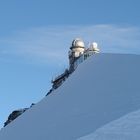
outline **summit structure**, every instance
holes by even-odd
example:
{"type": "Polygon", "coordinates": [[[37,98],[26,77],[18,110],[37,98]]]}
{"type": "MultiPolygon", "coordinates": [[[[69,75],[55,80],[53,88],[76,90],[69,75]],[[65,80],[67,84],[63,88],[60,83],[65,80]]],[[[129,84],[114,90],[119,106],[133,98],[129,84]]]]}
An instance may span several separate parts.
{"type": "Polygon", "coordinates": [[[77,38],[73,40],[68,53],[69,63],[69,68],[64,71],[64,73],[63,73],[55,78],[55,79],[52,80],[52,88],[48,93],[47,95],[51,93],[54,89],[56,89],[68,78],[70,74],[74,72],[78,65],[88,58],[90,56],[96,53],[98,53],[101,51],[98,48],[98,46],[96,42],[91,43],[89,46],[89,47],[86,48],[85,44],[83,40],[79,38],[77,38]]]}

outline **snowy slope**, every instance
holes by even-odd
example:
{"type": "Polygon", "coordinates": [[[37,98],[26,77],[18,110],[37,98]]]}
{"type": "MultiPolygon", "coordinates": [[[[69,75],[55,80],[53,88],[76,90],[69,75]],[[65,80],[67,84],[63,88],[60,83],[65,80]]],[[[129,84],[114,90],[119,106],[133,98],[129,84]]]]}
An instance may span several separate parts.
{"type": "Polygon", "coordinates": [[[75,140],[81,137],[92,133],[102,126],[123,116],[133,111],[140,109],[140,85],[139,87],[140,79],[140,55],[131,55],[109,54],[96,54],[81,64],[78,68],[61,87],[45,98],[36,105],[14,121],[6,127],[0,131],[0,140],[20,140],[39,140],[75,140]]]}
{"type": "Polygon", "coordinates": [[[140,138],[140,110],[139,110],[135,112],[133,112],[128,114],[123,117],[120,118],[120,119],[113,121],[110,123],[98,129],[93,133],[84,137],[77,139],[78,140],[139,140],[140,138]]]}

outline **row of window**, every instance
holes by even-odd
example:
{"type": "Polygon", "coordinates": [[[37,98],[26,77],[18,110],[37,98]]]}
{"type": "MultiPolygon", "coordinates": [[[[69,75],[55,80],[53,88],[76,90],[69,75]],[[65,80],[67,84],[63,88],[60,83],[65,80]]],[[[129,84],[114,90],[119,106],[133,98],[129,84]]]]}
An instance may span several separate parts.
{"type": "Polygon", "coordinates": [[[74,69],[76,69],[78,65],[88,58],[89,57],[95,53],[94,51],[88,51],[86,52],[80,56],[76,61],[75,59],[74,65],[74,69]]]}

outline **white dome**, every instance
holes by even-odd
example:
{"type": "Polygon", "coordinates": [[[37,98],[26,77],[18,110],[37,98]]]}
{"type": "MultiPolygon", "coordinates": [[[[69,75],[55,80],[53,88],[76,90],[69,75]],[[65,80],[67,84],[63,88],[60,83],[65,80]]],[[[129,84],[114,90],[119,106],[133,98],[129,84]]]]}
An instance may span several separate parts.
{"type": "Polygon", "coordinates": [[[96,42],[92,42],[94,43],[91,43],[90,47],[94,49],[97,49],[98,48],[98,44],[96,42]]]}
{"type": "Polygon", "coordinates": [[[76,39],[74,39],[72,43],[72,47],[77,48],[77,47],[84,48],[85,46],[83,40],[82,40],[78,38],[76,39]]]}
{"type": "Polygon", "coordinates": [[[99,52],[100,51],[98,47],[98,44],[95,42],[94,42],[90,44],[90,50],[92,50],[96,52],[99,52]]]}

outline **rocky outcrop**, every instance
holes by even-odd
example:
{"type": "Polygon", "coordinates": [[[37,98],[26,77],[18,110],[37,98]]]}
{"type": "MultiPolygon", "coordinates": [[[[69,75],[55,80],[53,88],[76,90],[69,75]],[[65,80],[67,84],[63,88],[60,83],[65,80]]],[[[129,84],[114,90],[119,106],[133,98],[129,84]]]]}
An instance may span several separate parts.
{"type": "Polygon", "coordinates": [[[4,127],[14,120],[19,116],[25,112],[28,108],[24,108],[24,109],[15,110],[9,115],[7,120],[4,124],[4,127]]]}
{"type": "MultiPolygon", "coordinates": [[[[8,124],[14,120],[22,114],[27,110],[30,109],[28,108],[24,108],[22,109],[14,110],[8,117],[7,121],[4,123],[4,127],[8,125],[8,124]]],[[[34,104],[35,105],[33,102],[30,107],[31,108],[34,104]]]]}

